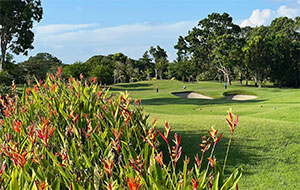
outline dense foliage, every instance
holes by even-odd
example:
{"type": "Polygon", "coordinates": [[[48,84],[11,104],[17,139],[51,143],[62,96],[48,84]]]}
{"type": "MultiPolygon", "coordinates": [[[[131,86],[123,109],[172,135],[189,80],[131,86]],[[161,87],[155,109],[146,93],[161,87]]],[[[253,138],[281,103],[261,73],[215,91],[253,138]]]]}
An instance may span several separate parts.
{"type": "MultiPolygon", "coordinates": [[[[199,149],[202,155],[201,159],[196,156],[195,166],[188,167],[190,158],[185,158],[183,168],[179,168],[178,163],[181,157],[182,149],[180,145],[181,137],[175,133],[173,143],[170,141],[171,127],[165,122],[165,132],[158,131],[155,120],[150,126],[147,121],[148,116],[142,111],[141,100],[135,100],[131,106],[131,97],[126,93],[122,93],[118,96],[111,94],[106,89],[96,85],[97,78],[92,78],[88,81],[76,80],[71,77],[66,81],[61,78],[61,68],[56,75],[51,75],[46,78],[45,82],[39,81],[31,88],[25,86],[21,98],[14,95],[16,87],[13,83],[11,93],[1,97],[2,113],[0,121],[2,129],[0,133],[1,147],[0,151],[1,155],[0,160],[2,167],[0,171],[0,186],[4,188],[17,189],[148,189],[234,189],[241,176],[241,168],[237,168],[230,176],[225,179],[224,174],[227,155],[222,169],[218,164],[214,156],[214,150],[222,135],[217,136],[218,131],[212,128],[210,138],[202,137],[202,142],[199,149]],[[201,167],[205,152],[211,150],[208,165],[201,167]],[[166,153],[161,150],[162,140],[166,143],[167,149],[166,153]],[[162,158],[169,157],[170,162],[162,158]]],[[[227,120],[231,133],[229,145],[238,121],[230,110],[227,120]]]]}
{"type": "Polygon", "coordinates": [[[207,18],[200,20],[198,25],[189,31],[187,36],[179,36],[177,44],[174,46],[177,51],[178,58],[173,62],[169,62],[167,53],[161,46],[151,47],[137,60],[132,59],[121,53],[112,54],[107,56],[99,55],[93,56],[85,62],[76,62],[73,64],[64,64],[57,58],[47,53],[40,53],[19,64],[14,64],[11,55],[8,54],[4,68],[18,83],[23,83],[34,76],[38,78],[43,78],[47,72],[51,72],[57,67],[63,65],[64,71],[63,75],[66,77],[72,76],[79,80],[80,73],[87,77],[97,77],[97,82],[104,84],[109,84],[154,79],[168,79],[175,78],[179,80],[188,81],[214,80],[225,81],[230,85],[232,80],[239,80],[241,84],[244,79],[247,86],[249,80],[255,81],[255,86],[261,86],[268,82],[272,82],[277,86],[300,87],[300,17],[291,18],[283,17],[277,18],[273,20],[270,26],[248,27],[241,28],[232,22],[232,18],[226,13],[221,14],[215,13],[211,13],[207,18]]]}
{"type": "Polygon", "coordinates": [[[13,53],[18,54],[22,53],[27,56],[28,49],[33,49],[32,42],[33,44],[34,34],[32,31],[34,21],[40,22],[42,18],[43,10],[41,6],[41,0],[21,0],[5,1],[1,0],[0,7],[0,47],[1,51],[0,66],[0,72],[6,59],[5,58],[7,50],[11,50],[13,53]]]}

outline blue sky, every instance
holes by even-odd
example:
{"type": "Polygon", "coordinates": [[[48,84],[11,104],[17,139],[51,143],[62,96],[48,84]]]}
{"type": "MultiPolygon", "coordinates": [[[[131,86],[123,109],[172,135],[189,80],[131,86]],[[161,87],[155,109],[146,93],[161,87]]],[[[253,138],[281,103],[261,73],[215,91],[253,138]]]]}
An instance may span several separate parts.
{"type": "MultiPolygon", "coordinates": [[[[254,0],[250,1],[242,0],[212,0],[208,1],[200,0],[42,0],[42,5],[44,9],[43,20],[34,26],[35,39],[34,44],[35,49],[29,52],[29,56],[32,56],[39,52],[48,52],[59,58],[65,63],[73,63],[76,61],[85,61],[92,56],[101,54],[105,55],[120,52],[122,52],[132,58],[137,59],[141,57],[144,52],[152,46],[160,45],[167,51],[170,62],[176,58],[176,50],[172,47],[177,43],[178,35],[186,35],[191,28],[197,25],[197,22],[213,12],[221,13],[226,12],[230,14],[233,18],[235,23],[244,26],[268,25],[270,21],[276,17],[283,16],[294,17],[300,15],[300,0],[254,0]]],[[[15,61],[20,62],[29,58],[24,56],[15,56],[15,61]]]]}

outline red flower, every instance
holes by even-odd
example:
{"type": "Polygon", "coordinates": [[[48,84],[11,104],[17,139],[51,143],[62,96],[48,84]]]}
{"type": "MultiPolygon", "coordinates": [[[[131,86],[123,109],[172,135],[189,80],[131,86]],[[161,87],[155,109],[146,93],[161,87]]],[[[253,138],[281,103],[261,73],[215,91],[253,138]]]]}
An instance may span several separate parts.
{"type": "Polygon", "coordinates": [[[103,160],[102,161],[102,162],[104,166],[105,172],[111,176],[112,176],[113,164],[114,166],[113,156],[109,157],[111,158],[107,158],[103,160]]]}
{"type": "Polygon", "coordinates": [[[57,77],[60,78],[62,72],[62,68],[60,67],[58,67],[57,70],[58,70],[56,74],[57,77]]]}
{"type": "Polygon", "coordinates": [[[17,120],[16,119],[12,126],[13,130],[14,130],[20,134],[21,126],[22,123],[17,120]]]}
{"type": "Polygon", "coordinates": [[[217,136],[217,132],[219,132],[213,128],[215,127],[212,127],[211,130],[211,132],[209,132],[210,136],[212,137],[214,141],[214,145],[218,144],[217,143],[221,138],[223,134],[222,132],[221,134],[218,138],[217,136]]]}
{"type": "Polygon", "coordinates": [[[194,180],[193,177],[191,183],[193,184],[189,186],[194,190],[197,190],[198,186],[198,181],[199,183],[200,179],[194,180]]]}
{"type": "Polygon", "coordinates": [[[227,116],[226,120],[231,131],[231,135],[232,135],[237,125],[239,116],[237,116],[234,120],[234,113],[233,115],[231,108],[228,112],[228,116],[227,116]]]}
{"type": "Polygon", "coordinates": [[[162,168],[164,164],[163,163],[163,153],[161,152],[155,156],[155,160],[161,165],[162,168]]]}
{"type": "Polygon", "coordinates": [[[128,177],[127,179],[130,190],[136,190],[140,189],[142,184],[140,184],[141,179],[137,176],[134,178],[133,177],[131,178],[128,177]]]}
{"type": "Polygon", "coordinates": [[[212,168],[214,167],[216,163],[216,159],[212,159],[211,157],[207,158],[209,159],[209,162],[212,168]]]}

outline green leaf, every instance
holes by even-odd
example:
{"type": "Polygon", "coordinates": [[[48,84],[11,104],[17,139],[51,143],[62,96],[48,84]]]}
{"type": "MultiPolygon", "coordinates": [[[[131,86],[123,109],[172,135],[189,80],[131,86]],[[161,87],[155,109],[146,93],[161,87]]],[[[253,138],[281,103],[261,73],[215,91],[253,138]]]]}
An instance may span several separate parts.
{"type": "Polygon", "coordinates": [[[219,190],[219,182],[220,172],[217,172],[217,176],[216,174],[213,184],[212,190],[219,190]]]}
{"type": "Polygon", "coordinates": [[[234,188],[238,182],[242,175],[242,168],[240,167],[236,169],[235,170],[226,181],[221,188],[221,190],[230,190],[234,188]]]}
{"type": "Polygon", "coordinates": [[[36,177],[37,176],[34,176],[28,188],[28,190],[32,190],[33,189],[36,177]]]}
{"type": "Polygon", "coordinates": [[[85,153],[82,153],[83,156],[86,162],[87,166],[91,168],[92,166],[92,165],[89,159],[85,153]]]}
{"type": "Polygon", "coordinates": [[[157,189],[162,190],[168,190],[171,188],[166,187],[163,183],[162,181],[154,179],[154,177],[150,175],[149,176],[151,180],[151,182],[153,182],[156,186],[157,189]]]}
{"type": "Polygon", "coordinates": [[[19,189],[18,178],[18,168],[16,167],[13,172],[12,175],[10,185],[9,187],[11,187],[8,189],[13,190],[19,190],[20,188],[19,189]]]}
{"type": "Polygon", "coordinates": [[[60,190],[60,185],[61,181],[60,178],[56,178],[52,184],[51,187],[53,190],[60,190]]]}

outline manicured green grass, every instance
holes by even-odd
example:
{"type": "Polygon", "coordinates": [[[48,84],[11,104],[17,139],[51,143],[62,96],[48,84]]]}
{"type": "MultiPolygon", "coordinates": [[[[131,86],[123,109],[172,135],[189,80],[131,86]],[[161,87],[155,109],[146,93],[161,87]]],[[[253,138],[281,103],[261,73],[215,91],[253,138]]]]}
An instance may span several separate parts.
{"type": "Polygon", "coordinates": [[[182,136],[183,155],[186,154],[193,158],[193,156],[200,152],[199,143],[201,143],[201,136],[207,135],[212,125],[224,134],[217,148],[217,159],[221,164],[223,161],[230,132],[225,120],[225,116],[229,108],[233,108],[234,112],[240,116],[239,122],[235,132],[227,163],[227,173],[231,172],[234,167],[243,166],[243,176],[239,184],[240,189],[254,190],[257,189],[300,189],[300,89],[280,89],[271,87],[259,88],[242,86],[235,82],[225,90],[223,84],[216,82],[208,82],[184,83],[179,81],[155,80],[157,81],[140,82],[136,83],[115,85],[110,88],[112,92],[124,91],[126,90],[135,98],[141,98],[145,111],[150,114],[150,119],[157,117],[159,126],[163,128],[163,122],[167,121],[173,126],[173,131],[182,136]],[[216,99],[211,100],[189,99],[182,99],[171,94],[171,92],[183,91],[183,84],[187,87],[186,91],[194,91],[216,99]],[[227,91],[231,91],[248,92],[248,94],[254,94],[259,97],[253,100],[243,101],[234,101],[225,99],[223,95],[227,91]],[[155,92],[155,85],[159,85],[159,93],[155,92]]]}

